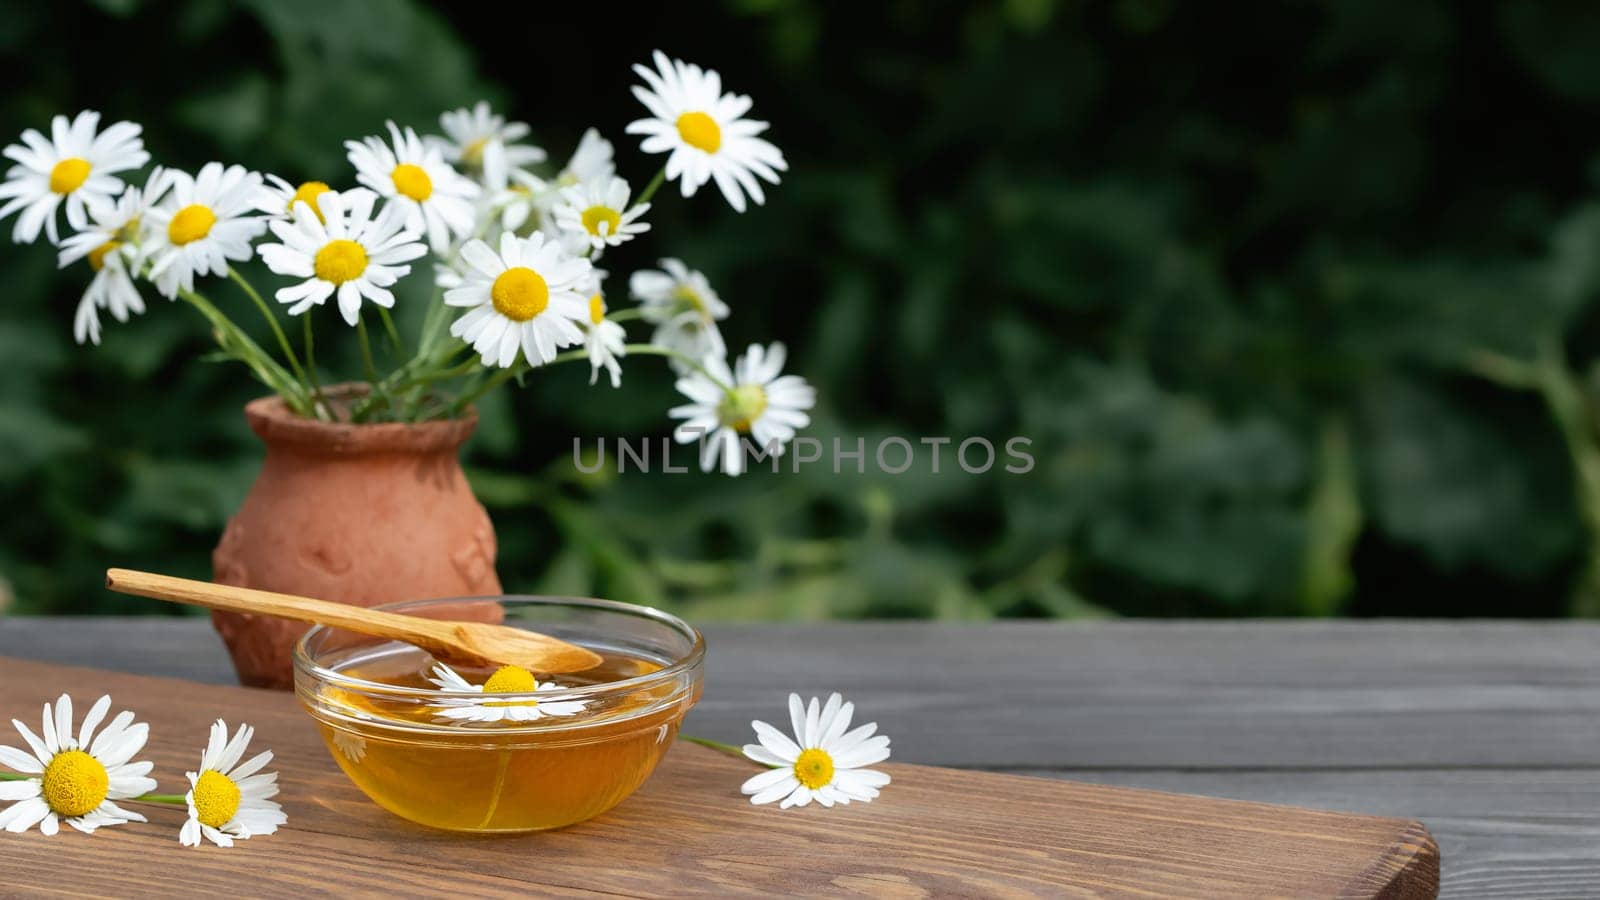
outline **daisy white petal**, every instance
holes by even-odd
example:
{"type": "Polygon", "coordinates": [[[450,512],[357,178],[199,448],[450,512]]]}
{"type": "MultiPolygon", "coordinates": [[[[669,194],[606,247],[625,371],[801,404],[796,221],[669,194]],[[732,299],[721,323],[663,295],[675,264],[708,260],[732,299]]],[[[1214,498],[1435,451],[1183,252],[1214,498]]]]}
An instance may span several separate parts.
{"type": "Polygon", "coordinates": [[[82,832],[104,825],[117,824],[132,818],[111,801],[145,792],[155,786],[153,780],[141,777],[151,768],[148,762],[128,764],[128,759],[143,746],[144,723],[132,724],[132,713],[123,712],[89,744],[86,740],[110,706],[110,698],[102,697],[91,707],[81,730],[74,732],[72,697],[64,694],[53,704],[45,703],[42,718],[45,737],[36,737],[19,722],[12,721],[36,756],[32,760],[15,748],[0,748],[0,762],[36,777],[14,782],[0,782],[0,799],[17,801],[0,813],[0,827],[13,832],[24,831],[38,824],[43,835],[57,834],[63,821],[82,832]],[[114,740],[104,741],[109,732],[114,740]]]}
{"type": "Polygon", "coordinates": [[[439,718],[456,721],[487,722],[513,721],[518,722],[573,715],[586,708],[586,701],[542,699],[536,695],[565,690],[554,682],[538,682],[529,670],[510,665],[500,667],[482,685],[473,685],[447,666],[438,664],[430,681],[448,691],[478,693],[480,698],[442,697],[431,707],[439,718]],[[513,695],[500,699],[490,699],[494,695],[513,695]]]}
{"type": "Polygon", "coordinates": [[[358,182],[397,206],[403,215],[406,228],[415,233],[427,235],[430,247],[441,256],[452,241],[470,233],[475,223],[475,204],[481,189],[476,183],[460,174],[445,161],[440,146],[426,144],[411,128],[401,129],[392,122],[388,124],[390,141],[372,137],[346,142],[349,160],[356,169],[358,182]]]}
{"type": "Polygon", "coordinates": [[[401,260],[416,258],[426,252],[420,232],[410,229],[398,207],[386,207],[382,213],[375,213],[377,194],[363,188],[342,192],[327,191],[318,195],[320,210],[303,201],[295,203],[290,221],[272,223],[272,230],[282,243],[265,244],[259,249],[263,260],[273,272],[304,280],[276,291],[275,298],[288,306],[290,315],[300,315],[337,294],[341,315],[352,326],[359,320],[363,297],[383,307],[393,306],[393,296],[385,288],[412,268],[401,260]],[[379,255],[394,262],[379,265],[372,262],[379,255]]]}
{"type": "Polygon", "coordinates": [[[99,113],[85,110],[69,121],[65,116],[55,116],[50,139],[31,128],[22,134],[20,143],[5,148],[4,155],[14,160],[0,195],[9,200],[0,210],[0,218],[22,210],[13,229],[13,241],[31,244],[43,229],[53,244],[58,240],[57,210],[63,210],[70,226],[79,230],[89,222],[88,210],[110,202],[123,188],[123,181],[114,174],[143,167],[150,159],[139,136],[140,126],[127,122],[117,122],[97,134],[99,113]]]}
{"type": "Polygon", "coordinates": [[[634,66],[646,85],[633,90],[650,115],[627,125],[626,132],[644,136],[640,149],[647,153],[667,153],[666,177],[679,179],[682,196],[690,197],[703,185],[713,180],[732,208],[743,213],[747,198],[759,205],[766,199],[757,178],[776,184],[787,165],[779,149],[757,135],[766,129],[766,123],[743,118],[752,104],[747,96],[723,93],[719,73],[667,57],[658,50],[653,56],[656,69],[634,66]]]}
{"type": "MultiPolygon", "coordinates": [[[[634,273],[629,282],[629,293],[641,303],[641,317],[657,326],[651,341],[694,360],[725,355],[726,349],[717,322],[727,318],[730,311],[702,273],[689,269],[677,258],[660,259],[661,270],[644,270],[634,273]]],[[[670,360],[675,371],[682,375],[692,371],[691,367],[676,357],[670,360]]]]}
{"type": "MultiPolygon", "coordinates": [[[[710,472],[720,464],[725,473],[735,476],[744,470],[746,453],[754,453],[758,459],[781,456],[795,431],[782,420],[802,415],[816,403],[814,391],[802,382],[781,392],[770,389],[779,382],[797,376],[780,376],[767,361],[775,357],[782,362],[782,344],[765,349],[753,344],[730,372],[725,362],[712,356],[705,359],[701,371],[693,371],[678,381],[678,390],[694,402],[670,409],[669,416],[696,425],[701,434],[679,433],[680,442],[697,439],[702,441],[701,467],[710,472]],[[715,425],[709,432],[702,432],[706,424],[715,425]],[[746,436],[756,439],[748,448],[746,436]]],[[[804,741],[816,738],[821,710],[811,711],[811,723],[806,725],[806,711],[791,709],[792,726],[804,741]]]]}
{"type": "Polygon", "coordinates": [[[473,241],[462,247],[462,257],[472,266],[464,275],[462,285],[445,293],[447,304],[473,308],[451,325],[451,333],[472,345],[487,366],[509,367],[521,355],[531,367],[549,363],[560,347],[572,346],[584,340],[579,326],[590,308],[580,289],[590,280],[591,267],[588,261],[574,256],[558,242],[537,231],[525,239],[509,233],[502,236],[498,254],[482,241],[473,241]]]}
{"type": "MultiPolygon", "coordinates": [[[[879,788],[890,783],[888,774],[862,767],[888,758],[889,738],[880,736],[859,742],[845,754],[835,750],[842,730],[848,726],[854,707],[835,692],[825,703],[814,697],[807,703],[797,694],[791,694],[788,701],[794,740],[761,720],[752,723],[761,743],[744,746],[745,756],[772,768],[748,779],[740,788],[757,805],[780,801],[780,808],[805,806],[814,801],[825,807],[848,804],[852,801],[869,802],[877,796],[879,788]]],[[[857,730],[870,734],[877,726],[869,724],[857,730]]]]}
{"type": "Polygon", "coordinates": [[[486,101],[479,101],[472,109],[461,108],[440,115],[440,127],[445,133],[444,137],[431,139],[448,161],[466,171],[477,174],[485,186],[492,190],[504,189],[511,170],[524,168],[545,161],[546,153],[538,147],[519,143],[531,131],[525,123],[508,120],[493,112],[486,101]]]}
{"type": "Polygon", "coordinates": [[[195,175],[168,169],[160,192],[165,198],[147,213],[150,275],[162,295],[172,299],[182,291],[193,291],[195,276],[225,275],[231,262],[244,262],[252,257],[250,241],[264,232],[267,226],[255,213],[262,182],[260,174],[215,162],[207,164],[195,175]]]}
{"type": "Polygon", "coordinates": [[[261,752],[242,765],[238,764],[255,732],[249,725],[241,725],[229,740],[226,722],[219,720],[212,725],[206,748],[202,751],[200,772],[187,773],[192,787],[184,797],[189,815],[178,836],[183,846],[198,846],[202,836],[223,847],[231,847],[234,840],[272,833],[287,820],[281,806],[268,798],[276,791],[262,790],[276,777],[256,774],[271,758],[270,750],[261,752]]]}

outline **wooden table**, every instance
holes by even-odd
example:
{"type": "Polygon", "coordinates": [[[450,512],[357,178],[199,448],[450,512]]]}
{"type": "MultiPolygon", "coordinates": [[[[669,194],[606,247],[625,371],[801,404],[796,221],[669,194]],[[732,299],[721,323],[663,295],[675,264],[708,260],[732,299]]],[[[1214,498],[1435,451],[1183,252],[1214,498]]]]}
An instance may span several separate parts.
{"type": "MultiPolygon", "coordinates": [[[[877,623],[709,626],[704,629],[711,647],[706,695],[685,731],[739,744],[748,738],[750,718],[783,721],[785,693],[842,690],[894,740],[896,760],[1021,773],[1421,819],[1441,845],[1444,897],[1567,897],[1600,895],[1600,638],[1600,625],[1550,623],[1274,622],[1211,623],[1153,622],[1084,623],[1010,622],[980,625],[877,623]]],[[[0,654],[228,684],[232,669],[204,619],[0,619],[0,654]]]]}

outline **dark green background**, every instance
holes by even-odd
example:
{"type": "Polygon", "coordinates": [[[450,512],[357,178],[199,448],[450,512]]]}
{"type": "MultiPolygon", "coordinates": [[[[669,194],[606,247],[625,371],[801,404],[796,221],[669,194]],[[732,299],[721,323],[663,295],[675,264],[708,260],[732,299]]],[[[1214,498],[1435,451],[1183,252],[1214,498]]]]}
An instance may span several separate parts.
{"type": "MultiPolygon", "coordinates": [[[[628,68],[655,47],[720,70],[731,88],[751,95],[792,169],[767,205],[740,218],[714,197],[660,204],[655,232],[606,258],[623,272],[675,254],[707,272],[733,307],[729,344],[779,338],[822,394],[814,436],[1030,436],[1038,465],[1030,475],[929,473],[927,459],[906,475],[835,476],[819,466],[797,475],[577,477],[570,461],[571,436],[667,434],[670,380],[653,359],[630,362],[622,392],[587,387],[583,370],[551,371],[488,404],[468,463],[501,534],[500,572],[509,590],[593,593],[719,618],[1152,615],[1564,615],[1595,610],[1600,481],[1587,364],[1600,336],[1591,301],[1600,280],[1595,151],[1600,145],[1600,10],[1590,4],[1346,1],[1244,4],[1126,2],[834,3],[766,0],[644,5],[453,4],[436,8],[395,0],[124,3],[0,5],[0,136],[85,107],[141,122],[157,160],[192,167],[215,157],[298,178],[350,182],[341,140],[379,131],[387,116],[429,130],[439,111],[484,97],[529,123],[557,159],[591,123],[617,141],[621,171],[639,185],[654,169],[620,128],[639,113],[628,68]]],[[[151,296],[152,313],[125,327],[109,322],[101,349],[74,348],[69,323],[86,272],[56,273],[47,247],[0,247],[0,568],[12,612],[109,612],[131,607],[98,587],[108,563],[205,577],[212,543],[253,477],[260,453],[238,410],[257,391],[237,367],[199,362],[206,334],[188,311],[151,296]]],[[[240,296],[219,284],[212,295],[255,329],[240,296]]]]}

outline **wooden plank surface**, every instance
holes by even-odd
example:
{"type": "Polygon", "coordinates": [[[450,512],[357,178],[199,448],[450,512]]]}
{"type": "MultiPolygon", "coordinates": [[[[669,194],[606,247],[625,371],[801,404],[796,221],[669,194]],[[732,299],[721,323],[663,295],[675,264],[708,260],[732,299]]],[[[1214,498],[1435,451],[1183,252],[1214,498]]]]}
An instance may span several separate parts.
{"type": "Polygon", "coordinates": [[[896,781],[877,802],[832,810],[754,808],[737,792],[751,765],[692,745],[677,745],[645,788],[620,807],[586,824],[539,835],[476,839],[416,827],[368,803],[333,765],[310,721],[290,695],[0,659],[0,717],[36,717],[39,704],[66,689],[84,703],[105,688],[152,725],[149,752],[164,790],[178,791],[184,767],[193,766],[209,720],[220,714],[256,725],[259,745],[274,749],[289,827],[230,849],[182,849],[175,840],[182,809],[157,809],[149,825],[117,827],[92,836],[5,835],[0,894],[49,886],[88,893],[133,893],[176,875],[188,891],[232,895],[247,878],[252,896],[298,896],[407,890],[462,895],[520,895],[532,890],[566,895],[807,894],[1151,896],[1432,897],[1438,884],[1438,851],[1417,822],[899,764],[885,765],[896,781]]]}
{"type": "MultiPolygon", "coordinates": [[[[1586,623],[1456,622],[1129,622],[1106,623],[854,623],[708,626],[710,683],[716,685],[687,724],[690,732],[742,743],[751,718],[780,718],[787,689],[844,690],[896,737],[896,760],[1007,771],[1420,819],[1439,841],[1444,859],[1442,897],[1600,897],[1600,628],[1586,623]],[[949,709],[961,709],[963,721],[947,723],[949,709]],[[959,638],[963,654],[941,656],[959,638]]],[[[0,619],[0,653],[214,681],[232,681],[227,659],[203,620],[143,619],[0,619]]]]}

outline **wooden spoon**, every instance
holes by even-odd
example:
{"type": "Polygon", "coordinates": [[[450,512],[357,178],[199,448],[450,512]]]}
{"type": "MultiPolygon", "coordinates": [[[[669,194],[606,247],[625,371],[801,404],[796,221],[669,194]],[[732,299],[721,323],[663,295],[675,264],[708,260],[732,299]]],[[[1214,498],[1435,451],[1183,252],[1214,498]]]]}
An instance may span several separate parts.
{"type": "Polygon", "coordinates": [[[515,665],[533,672],[551,674],[585,671],[602,663],[602,657],[587,649],[538,633],[500,625],[435,620],[296,596],[123,569],[108,569],[106,575],[106,588],[122,593],[240,613],[261,614],[324,625],[412,644],[443,660],[469,665],[515,665]]]}

